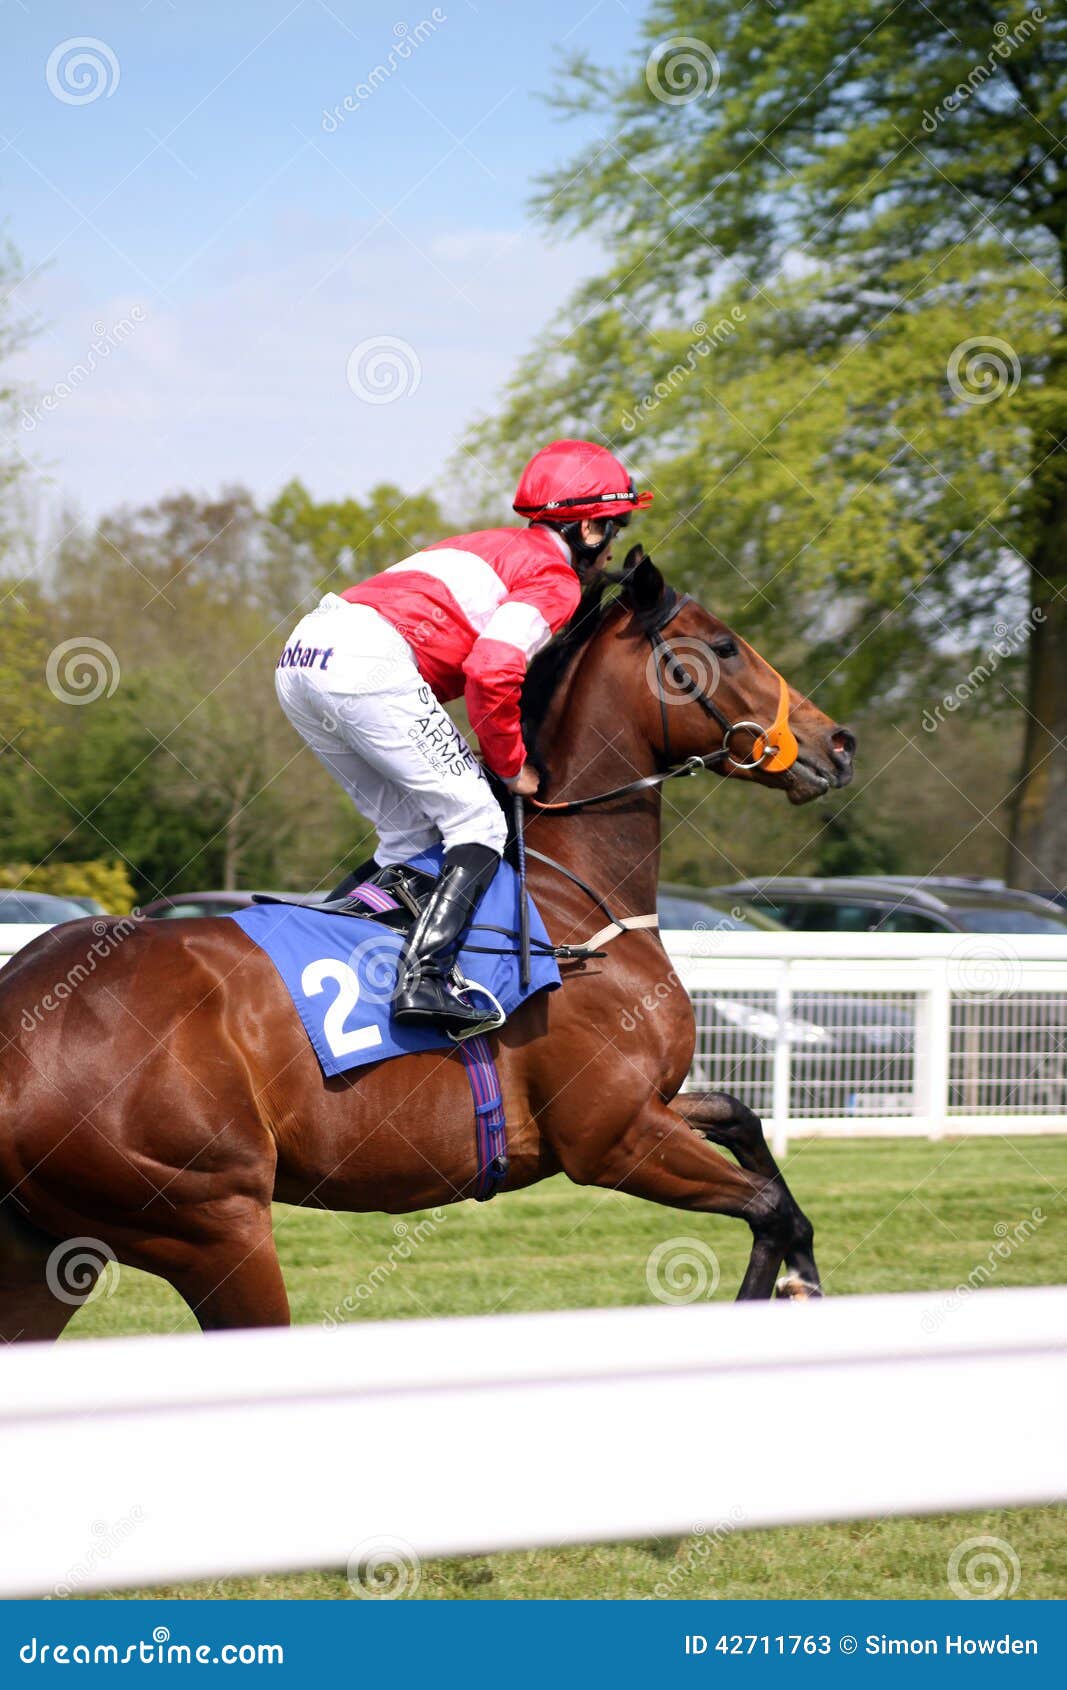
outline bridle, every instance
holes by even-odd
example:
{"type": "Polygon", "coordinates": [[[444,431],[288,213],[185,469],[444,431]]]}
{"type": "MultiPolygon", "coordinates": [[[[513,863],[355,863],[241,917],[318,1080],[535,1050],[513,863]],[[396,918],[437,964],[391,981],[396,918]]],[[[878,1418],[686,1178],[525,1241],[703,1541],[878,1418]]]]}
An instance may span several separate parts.
{"type": "MultiPolygon", "coordinates": [[[[663,734],[662,758],[667,766],[655,773],[588,797],[556,803],[513,795],[511,803],[520,884],[520,921],[518,934],[505,933],[508,938],[519,937],[520,978],[525,986],[529,980],[530,939],[526,887],[526,859],[531,857],[573,882],[608,918],[608,924],[583,943],[548,946],[546,952],[559,960],[584,961],[603,956],[603,946],[629,930],[658,927],[657,914],[617,917],[603,896],[569,866],[525,844],[524,806],[528,802],[535,810],[561,816],[578,814],[590,808],[728,763],[732,767],[743,771],[764,767],[771,772],[785,771],[797,760],[798,746],[789,724],[788,685],[776,670],[780,696],[774,720],[768,727],[747,719],[731,722],[704,688],[687,672],[663,632],[692,598],[667,588],[653,615],[641,615],[630,607],[652,648],[663,734]],[[673,683],[723,729],[723,744],[715,752],[674,762],[670,749],[669,705],[662,677],[668,672],[673,683]],[[750,759],[741,759],[731,751],[731,738],[741,730],[755,734],[750,759]]],[[[479,950],[492,947],[467,946],[479,950]]]]}
{"type": "Polygon", "coordinates": [[[708,693],[688,672],[662,632],[685,607],[694,602],[690,594],[679,594],[668,588],[653,617],[638,617],[639,623],[655,654],[654,664],[663,736],[664,769],[602,793],[557,804],[532,798],[527,801],[533,809],[560,815],[576,814],[594,806],[662,785],[668,781],[710,770],[724,763],[740,771],[763,768],[768,772],[782,772],[791,767],[798,757],[797,741],[790,727],[788,686],[782,676],[768,664],[779,682],[779,699],[775,718],[768,727],[747,719],[731,722],[708,693]],[[723,729],[723,743],[717,751],[675,762],[670,749],[669,705],[664,684],[664,675],[723,729]],[[742,760],[731,751],[732,736],[743,731],[755,734],[750,759],[742,760]]]}

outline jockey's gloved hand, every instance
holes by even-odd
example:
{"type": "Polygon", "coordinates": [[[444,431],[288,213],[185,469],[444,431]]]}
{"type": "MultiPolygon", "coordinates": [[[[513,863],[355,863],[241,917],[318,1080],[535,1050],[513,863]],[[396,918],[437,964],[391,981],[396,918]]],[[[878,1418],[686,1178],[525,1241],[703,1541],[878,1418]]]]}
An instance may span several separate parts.
{"type": "Polygon", "coordinates": [[[527,762],[515,776],[504,779],[505,786],[512,792],[524,798],[536,795],[540,785],[540,774],[533,764],[527,762]]]}

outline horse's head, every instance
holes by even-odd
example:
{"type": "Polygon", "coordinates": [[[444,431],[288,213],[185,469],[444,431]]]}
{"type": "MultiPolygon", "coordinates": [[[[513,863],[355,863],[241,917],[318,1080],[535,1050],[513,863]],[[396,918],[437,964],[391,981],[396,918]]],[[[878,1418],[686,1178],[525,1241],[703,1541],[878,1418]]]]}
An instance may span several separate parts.
{"type": "Polygon", "coordinates": [[[856,741],[852,731],[837,724],[795,690],[750,645],[693,599],[674,593],[650,559],[636,548],[627,556],[622,600],[632,613],[628,626],[646,642],[645,688],[639,705],[652,742],[666,763],[677,764],[691,757],[708,757],[725,747],[727,754],[712,765],[717,772],[786,791],[790,803],[803,804],[851,781],[856,741]]]}

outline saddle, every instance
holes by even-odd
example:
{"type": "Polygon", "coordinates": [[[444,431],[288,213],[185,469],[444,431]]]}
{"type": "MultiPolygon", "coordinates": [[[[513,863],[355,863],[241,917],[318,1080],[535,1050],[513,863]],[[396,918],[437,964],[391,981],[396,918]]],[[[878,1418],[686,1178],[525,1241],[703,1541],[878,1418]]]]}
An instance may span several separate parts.
{"type": "Polygon", "coordinates": [[[402,933],[407,932],[420,917],[436,885],[435,877],[409,864],[398,864],[380,868],[373,861],[346,877],[321,907],[332,913],[375,920],[402,933]]]}
{"type": "Polygon", "coordinates": [[[435,877],[410,865],[390,865],[382,869],[372,859],[349,874],[322,901],[257,892],[252,894],[253,902],[259,904],[282,904],[313,909],[323,913],[375,920],[402,934],[409,930],[422,913],[435,885],[435,877]]]}
{"type": "MultiPolygon", "coordinates": [[[[381,867],[372,859],[347,875],[326,900],[312,904],[305,899],[280,897],[259,892],[252,895],[255,903],[295,905],[322,913],[373,921],[405,938],[418,921],[438,883],[436,877],[408,863],[381,867]]],[[[448,1032],[456,1044],[499,1029],[508,1018],[498,999],[487,987],[468,978],[454,961],[449,972],[453,992],[477,1015],[485,1003],[485,1013],[462,1032],[448,1032]]],[[[478,924],[480,931],[501,934],[505,945],[465,944],[468,950],[495,952],[513,950],[513,936],[504,928],[478,924]]]]}

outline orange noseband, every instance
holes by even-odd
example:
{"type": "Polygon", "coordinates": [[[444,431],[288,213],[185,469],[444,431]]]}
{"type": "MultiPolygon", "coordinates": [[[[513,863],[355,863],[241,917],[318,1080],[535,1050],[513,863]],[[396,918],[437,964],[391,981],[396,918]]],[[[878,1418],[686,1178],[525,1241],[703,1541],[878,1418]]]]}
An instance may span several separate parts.
{"type": "Polygon", "coordinates": [[[772,669],[779,681],[779,699],[777,712],[773,722],[765,735],[759,736],[754,745],[752,754],[767,772],[781,772],[791,767],[798,757],[798,747],[796,739],[789,725],[789,697],[787,684],[780,674],[772,669]],[[775,753],[768,761],[762,761],[768,749],[775,753]]]}

